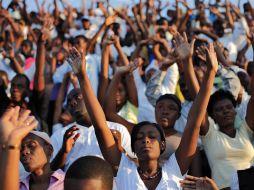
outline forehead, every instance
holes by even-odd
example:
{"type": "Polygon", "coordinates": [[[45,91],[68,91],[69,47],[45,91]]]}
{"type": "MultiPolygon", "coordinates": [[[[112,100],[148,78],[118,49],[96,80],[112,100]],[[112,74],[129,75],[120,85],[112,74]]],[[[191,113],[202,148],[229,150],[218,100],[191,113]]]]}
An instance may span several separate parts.
{"type": "Polygon", "coordinates": [[[14,77],[11,82],[11,84],[25,84],[26,82],[25,78],[23,77],[14,77]]]}
{"type": "Polygon", "coordinates": [[[22,141],[22,144],[32,141],[35,141],[39,143],[40,144],[41,144],[45,141],[44,140],[37,136],[33,134],[29,133],[22,141]]]}
{"type": "Polygon", "coordinates": [[[159,131],[158,130],[155,126],[151,125],[144,125],[140,127],[140,130],[136,133],[139,134],[145,134],[152,133],[160,135],[159,131]]]}
{"type": "Polygon", "coordinates": [[[163,99],[159,101],[158,101],[156,105],[160,104],[161,106],[162,104],[169,105],[174,105],[178,107],[177,103],[173,100],[169,98],[164,98],[166,99],[163,99]]]}
{"type": "Polygon", "coordinates": [[[224,99],[223,99],[215,101],[213,108],[214,109],[218,108],[219,107],[227,106],[228,105],[233,106],[233,104],[231,100],[227,98],[226,98],[224,99]]]}

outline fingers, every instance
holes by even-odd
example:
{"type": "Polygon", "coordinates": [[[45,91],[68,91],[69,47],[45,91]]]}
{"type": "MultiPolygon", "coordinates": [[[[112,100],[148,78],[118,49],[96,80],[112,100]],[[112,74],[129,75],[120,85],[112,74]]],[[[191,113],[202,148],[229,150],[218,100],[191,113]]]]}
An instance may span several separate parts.
{"type": "Polygon", "coordinates": [[[18,120],[21,125],[26,121],[28,117],[31,112],[30,110],[26,110],[22,112],[21,112],[19,116],[18,120]]]}
{"type": "Polygon", "coordinates": [[[12,123],[16,125],[18,121],[20,108],[21,107],[17,106],[14,108],[14,111],[10,119],[12,123]]]}
{"type": "Polygon", "coordinates": [[[13,108],[11,108],[7,110],[3,115],[1,119],[1,120],[8,121],[10,120],[13,115],[15,109],[13,108]]]}

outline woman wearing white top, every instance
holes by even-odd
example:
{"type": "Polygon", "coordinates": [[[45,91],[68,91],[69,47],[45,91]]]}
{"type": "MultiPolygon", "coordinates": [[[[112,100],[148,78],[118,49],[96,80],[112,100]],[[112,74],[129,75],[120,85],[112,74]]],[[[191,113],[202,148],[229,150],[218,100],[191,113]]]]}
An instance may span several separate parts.
{"type": "MultiPolygon", "coordinates": [[[[69,61],[73,69],[77,73],[86,106],[92,122],[94,126],[96,135],[104,158],[113,166],[119,166],[116,182],[117,182],[117,188],[122,190],[127,189],[147,189],[151,190],[158,189],[177,189],[180,187],[178,179],[182,177],[187,171],[191,163],[196,150],[201,123],[205,115],[206,109],[211,91],[218,64],[214,50],[212,44],[207,51],[209,66],[205,79],[189,113],[187,124],[180,144],[177,150],[169,159],[161,169],[158,160],[165,147],[165,138],[158,125],[150,123],[142,123],[136,126],[142,125],[138,128],[134,127],[132,135],[132,147],[133,147],[138,159],[138,167],[128,161],[124,154],[122,155],[117,146],[110,130],[107,126],[105,116],[101,107],[93,92],[88,78],[86,72],[84,54],[79,52],[74,48],[70,50],[69,61]]],[[[176,43],[178,54],[178,55],[182,56],[189,47],[186,36],[185,39],[178,35],[177,34],[176,43]]]]}

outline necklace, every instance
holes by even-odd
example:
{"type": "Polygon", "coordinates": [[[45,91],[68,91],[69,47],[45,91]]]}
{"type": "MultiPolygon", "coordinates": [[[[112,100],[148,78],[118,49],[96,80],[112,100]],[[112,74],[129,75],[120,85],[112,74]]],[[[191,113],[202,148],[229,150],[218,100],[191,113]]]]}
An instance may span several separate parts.
{"type": "Polygon", "coordinates": [[[138,167],[138,171],[141,176],[146,180],[150,180],[156,178],[161,172],[162,171],[160,167],[154,175],[148,175],[143,172],[145,171],[143,171],[139,168],[138,167]]]}

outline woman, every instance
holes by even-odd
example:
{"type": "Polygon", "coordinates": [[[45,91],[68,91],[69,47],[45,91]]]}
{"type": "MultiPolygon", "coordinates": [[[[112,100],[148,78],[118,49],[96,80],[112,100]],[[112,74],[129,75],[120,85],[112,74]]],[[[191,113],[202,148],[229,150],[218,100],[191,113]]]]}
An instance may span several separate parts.
{"type": "MultiPolygon", "coordinates": [[[[233,95],[229,91],[219,90],[211,96],[208,106],[208,112],[202,123],[200,131],[201,138],[208,161],[211,168],[212,176],[219,188],[220,189],[229,189],[232,174],[237,170],[243,170],[251,166],[254,155],[254,151],[251,143],[254,129],[254,96],[249,101],[245,121],[240,122],[240,126],[235,126],[236,110],[235,112],[236,101],[233,95]]],[[[195,75],[193,66],[191,59],[187,61],[186,74],[186,78],[189,83],[187,83],[190,90],[194,95],[198,93],[199,89],[199,85],[195,75]]],[[[253,82],[252,80],[252,92],[254,91],[253,82]]]]}
{"type": "Polygon", "coordinates": [[[196,150],[199,133],[199,129],[202,121],[205,115],[205,111],[209,100],[209,96],[213,85],[213,81],[217,70],[218,65],[215,52],[211,44],[208,50],[207,48],[208,60],[210,65],[199,93],[196,98],[190,111],[187,124],[180,144],[177,150],[169,159],[162,168],[159,165],[159,158],[165,147],[165,138],[159,126],[148,122],[138,124],[134,127],[131,135],[132,137],[132,147],[138,158],[138,167],[123,154],[118,150],[112,134],[110,130],[107,126],[105,116],[101,107],[92,90],[86,71],[85,61],[83,52],[80,54],[75,48],[71,49],[70,52],[71,65],[74,70],[78,71],[79,80],[85,103],[95,129],[96,135],[104,158],[113,166],[119,166],[116,180],[117,188],[122,189],[175,189],[180,188],[179,181],[187,171],[191,163],[196,150]]]}

